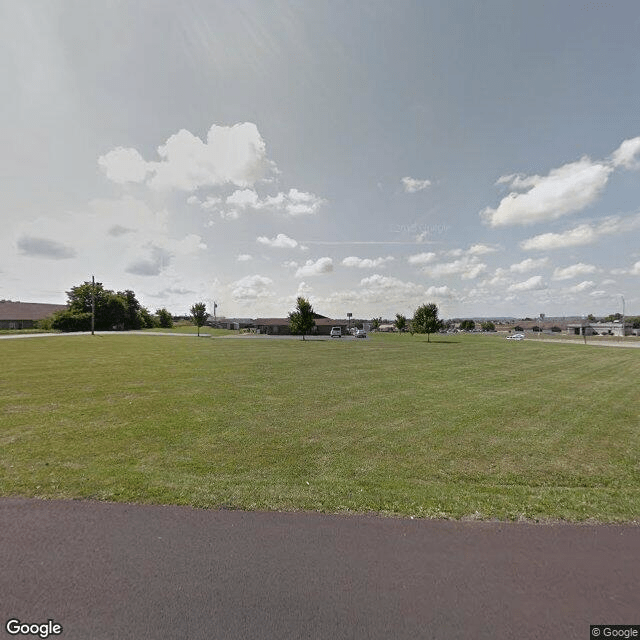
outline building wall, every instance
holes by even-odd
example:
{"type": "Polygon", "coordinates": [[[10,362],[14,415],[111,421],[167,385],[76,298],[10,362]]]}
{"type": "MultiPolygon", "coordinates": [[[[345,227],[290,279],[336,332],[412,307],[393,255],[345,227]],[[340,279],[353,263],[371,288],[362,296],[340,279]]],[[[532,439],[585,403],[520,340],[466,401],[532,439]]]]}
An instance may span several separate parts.
{"type": "Polygon", "coordinates": [[[0,329],[7,329],[11,330],[24,329],[34,328],[36,325],[36,321],[32,320],[0,320],[0,329]]]}

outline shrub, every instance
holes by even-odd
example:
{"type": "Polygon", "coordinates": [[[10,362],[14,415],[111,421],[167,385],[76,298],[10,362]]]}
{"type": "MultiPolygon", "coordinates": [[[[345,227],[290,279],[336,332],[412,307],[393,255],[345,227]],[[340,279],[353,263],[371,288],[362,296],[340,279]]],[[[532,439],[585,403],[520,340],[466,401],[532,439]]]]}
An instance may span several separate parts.
{"type": "Polygon", "coordinates": [[[68,310],[58,312],[52,316],[51,326],[53,329],[65,332],[86,331],[91,330],[91,313],[87,312],[75,313],[68,310]]]}

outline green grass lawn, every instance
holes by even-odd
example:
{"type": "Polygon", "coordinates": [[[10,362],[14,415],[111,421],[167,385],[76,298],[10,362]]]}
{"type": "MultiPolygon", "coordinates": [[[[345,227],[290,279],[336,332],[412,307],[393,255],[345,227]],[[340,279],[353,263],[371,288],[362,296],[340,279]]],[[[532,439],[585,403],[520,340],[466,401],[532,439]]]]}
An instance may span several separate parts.
{"type": "Polygon", "coordinates": [[[364,341],[314,341],[251,339],[178,339],[167,336],[88,336],[0,341],[0,495],[186,504],[198,507],[381,513],[427,517],[625,521],[640,519],[640,405],[637,388],[640,371],[640,350],[543,343],[457,335],[437,336],[375,335],[364,341]]]}
{"type": "MultiPolygon", "coordinates": [[[[196,335],[198,332],[198,328],[192,324],[177,324],[170,328],[159,328],[145,329],[142,331],[153,333],[159,332],[164,333],[192,334],[196,335]]],[[[201,326],[199,332],[201,336],[237,335],[240,332],[231,330],[214,328],[207,326],[201,326]]]]}

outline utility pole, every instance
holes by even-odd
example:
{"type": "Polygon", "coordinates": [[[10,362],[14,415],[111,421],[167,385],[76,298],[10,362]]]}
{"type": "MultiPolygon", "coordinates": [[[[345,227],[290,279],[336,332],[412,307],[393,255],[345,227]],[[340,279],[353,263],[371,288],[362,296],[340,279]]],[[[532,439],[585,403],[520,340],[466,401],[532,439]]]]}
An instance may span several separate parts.
{"type": "Polygon", "coordinates": [[[91,304],[91,334],[94,335],[95,319],[95,278],[92,274],[92,281],[91,304]]]}
{"type": "Polygon", "coordinates": [[[622,337],[625,337],[625,301],[624,297],[621,293],[620,296],[622,299],[622,337]]]}

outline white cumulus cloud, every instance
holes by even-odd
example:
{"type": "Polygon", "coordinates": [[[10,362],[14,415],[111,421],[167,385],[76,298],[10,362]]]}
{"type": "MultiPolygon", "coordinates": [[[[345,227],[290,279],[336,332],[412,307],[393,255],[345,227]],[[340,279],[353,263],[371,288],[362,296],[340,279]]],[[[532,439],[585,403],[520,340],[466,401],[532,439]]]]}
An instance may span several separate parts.
{"type": "Polygon", "coordinates": [[[409,264],[416,265],[423,265],[431,263],[436,259],[436,253],[432,252],[422,252],[424,253],[415,254],[408,257],[409,264]]]}
{"type": "Polygon", "coordinates": [[[208,198],[206,202],[201,204],[202,208],[208,209],[215,207],[223,218],[236,219],[243,213],[247,211],[264,211],[284,214],[293,217],[316,214],[325,201],[314,194],[292,188],[287,193],[281,192],[275,195],[260,198],[257,192],[252,189],[239,189],[230,194],[222,205],[220,199],[208,198]]]}
{"type": "Polygon", "coordinates": [[[342,266],[351,267],[364,269],[369,268],[377,268],[385,265],[386,263],[394,260],[393,256],[381,257],[373,259],[361,258],[354,256],[350,256],[342,259],[342,266]]]}
{"type": "Polygon", "coordinates": [[[265,298],[272,295],[271,286],[274,282],[269,278],[261,275],[256,274],[245,277],[231,284],[231,293],[233,300],[240,304],[248,304],[254,302],[260,298],[265,298]]]}
{"type": "Polygon", "coordinates": [[[548,262],[548,258],[544,258],[536,259],[528,258],[520,262],[510,265],[509,270],[516,273],[525,273],[537,269],[544,267],[548,262]]]}
{"type": "Polygon", "coordinates": [[[593,281],[584,281],[571,287],[566,291],[569,293],[582,293],[591,289],[596,285],[593,281]]]}
{"type": "Polygon", "coordinates": [[[99,157],[98,163],[110,180],[118,183],[133,182],[146,182],[151,188],[193,191],[201,187],[232,184],[245,189],[275,171],[275,165],[267,159],[265,144],[255,124],[247,122],[228,126],[211,125],[205,142],[184,128],[172,135],[157,150],[160,161],[146,161],[136,149],[119,147],[99,157]]]}
{"type": "Polygon", "coordinates": [[[521,241],[520,246],[526,250],[544,250],[557,249],[576,246],[582,246],[594,243],[600,238],[607,235],[612,235],[640,228],[640,214],[626,217],[614,216],[603,219],[600,223],[596,224],[585,223],[567,231],[559,233],[546,233],[521,241]]]}
{"type": "Polygon", "coordinates": [[[567,164],[553,170],[546,176],[535,176],[525,179],[515,176],[505,176],[502,180],[515,189],[529,189],[524,192],[512,192],[502,199],[497,208],[486,207],[481,213],[481,217],[492,226],[500,226],[518,224],[527,224],[556,219],[564,215],[584,209],[597,198],[608,181],[614,167],[604,162],[593,162],[587,157],[582,157],[579,161],[567,164]]]}
{"type": "Polygon", "coordinates": [[[272,248],[295,248],[299,245],[297,241],[289,237],[285,234],[279,233],[276,237],[272,238],[261,236],[257,238],[257,242],[272,248]]]}
{"type": "Polygon", "coordinates": [[[306,263],[298,268],[295,274],[295,278],[303,277],[316,276],[331,272],[333,271],[333,260],[328,257],[322,257],[315,261],[311,260],[307,260],[306,263]]]}
{"type": "Polygon", "coordinates": [[[636,137],[634,138],[623,141],[619,148],[612,153],[612,161],[615,167],[622,166],[626,168],[638,168],[640,164],[637,157],[640,156],[640,137],[636,137]]]}
{"type": "Polygon", "coordinates": [[[108,179],[118,184],[123,184],[128,182],[139,183],[143,182],[150,170],[147,163],[137,150],[130,148],[118,147],[99,157],[98,163],[108,179]]]}
{"type": "Polygon", "coordinates": [[[421,179],[417,179],[409,177],[404,177],[401,179],[405,192],[409,193],[413,193],[427,189],[431,184],[431,180],[421,179]]]}
{"type": "Polygon", "coordinates": [[[449,262],[430,264],[424,267],[423,271],[433,277],[440,277],[452,275],[458,275],[463,279],[474,279],[488,269],[486,264],[481,262],[474,256],[464,256],[457,260],[449,262]]]}
{"type": "Polygon", "coordinates": [[[582,263],[578,263],[576,264],[561,268],[559,267],[554,270],[553,277],[554,280],[562,280],[571,279],[578,276],[594,273],[598,270],[596,266],[582,263]]]}
{"type": "Polygon", "coordinates": [[[542,276],[538,275],[539,276],[534,276],[525,281],[513,284],[508,287],[508,291],[513,292],[521,292],[528,291],[545,289],[547,288],[543,281],[542,276]]]}

